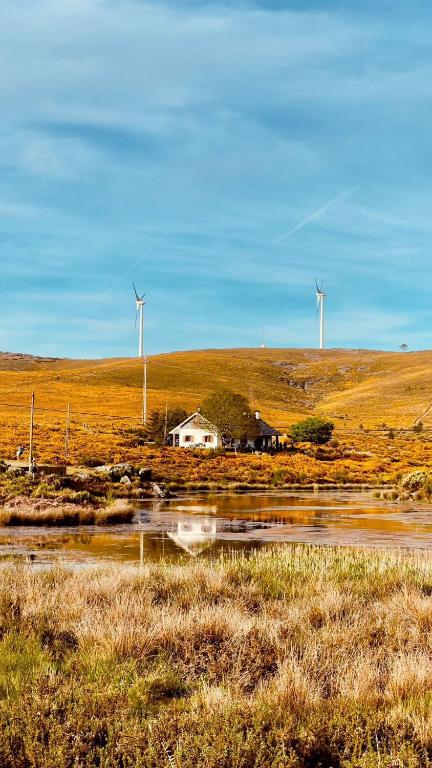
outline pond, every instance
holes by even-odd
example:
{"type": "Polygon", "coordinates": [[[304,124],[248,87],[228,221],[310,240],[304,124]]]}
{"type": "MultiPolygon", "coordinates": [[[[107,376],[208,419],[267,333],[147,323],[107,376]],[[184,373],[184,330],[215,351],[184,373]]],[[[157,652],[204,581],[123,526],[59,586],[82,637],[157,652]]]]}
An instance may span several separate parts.
{"type": "Polygon", "coordinates": [[[0,558],[28,559],[40,565],[57,561],[87,564],[108,560],[136,563],[164,559],[176,561],[193,557],[214,557],[223,552],[250,551],[285,542],[297,542],[375,547],[382,546],[417,548],[429,548],[432,538],[432,509],[407,507],[376,500],[368,493],[319,490],[315,491],[240,493],[191,493],[168,500],[149,500],[138,503],[135,520],[132,524],[107,527],[57,528],[7,528],[0,533],[0,558]]]}

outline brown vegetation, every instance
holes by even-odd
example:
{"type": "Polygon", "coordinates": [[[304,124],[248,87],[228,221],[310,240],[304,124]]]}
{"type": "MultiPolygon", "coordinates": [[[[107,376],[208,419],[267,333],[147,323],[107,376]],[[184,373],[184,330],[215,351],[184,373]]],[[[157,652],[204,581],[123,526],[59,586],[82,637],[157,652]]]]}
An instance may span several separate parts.
{"type": "Polygon", "coordinates": [[[0,526],[16,526],[20,525],[39,526],[102,525],[130,522],[134,516],[134,509],[128,501],[119,499],[108,505],[99,507],[83,504],[63,503],[57,500],[41,498],[37,500],[26,497],[18,497],[6,503],[0,509],[0,526]]]}
{"type": "Polygon", "coordinates": [[[196,452],[193,456],[147,448],[140,418],[142,402],[142,364],[131,359],[92,361],[43,360],[16,356],[0,357],[0,457],[12,459],[18,445],[28,446],[28,410],[31,392],[36,391],[35,447],[37,462],[64,463],[65,426],[67,403],[72,407],[69,441],[69,463],[92,465],[130,461],[137,466],[151,465],[156,479],[183,486],[187,484],[211,484],[216,487],[294,483],[394,483],[405,472],[432,468],[432,435],[428,428],[432,419],[428,375],[432,361],[432,352],[401,353],[343,350],[211,350],[177,353],[149,358],[149,408],[165,411],[165,402],[171,408],[184,407],[191,411],[218,386],[244,394],[269,422],[283,431],[304,416],[323,415],[334,421],[338,447],[331,451],[313,452],[309,451],[272,457],[207,457],[196,452]],[[421,432],[412,431],[421,417],[424,426],[421,432]]]}
{"type": "Polygon", "coordinates": [[[118,565],[84,571],[60,570],[37,571],[30,567],[3,566],[0,583],[0,763],[3,768],[58,768],[103,766],[107,768],[176,766],[199,768],[331,768],[425,768],[432,764],[431,662],[432,561],[429,555],[406,555],[296,546],[242,558],[220,560],[217,564],[193,563],[180,566],[148,565],[142,571],[118,565]]]}

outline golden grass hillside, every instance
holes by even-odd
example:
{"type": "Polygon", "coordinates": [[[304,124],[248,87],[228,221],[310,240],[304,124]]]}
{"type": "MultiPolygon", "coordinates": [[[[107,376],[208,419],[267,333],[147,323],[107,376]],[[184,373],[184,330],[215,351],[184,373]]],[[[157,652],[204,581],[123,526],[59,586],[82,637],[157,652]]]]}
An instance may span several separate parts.
{"type": "MultiPolygon", "coordinates": [[[[400,353],[359,350],[264,349],[229,349],[180,352],[153,356],[148,359],[148,410],[178,405],[193,411],[208,393],[218,387],[225,387],[244,394],[269,422],[283,431],[302,416],[319,413],[332,418],[339,430],[358,429],[360,424],[371,429],[384,422],[393,427],[410,428],[420,417],[426,426],[432,426],[432,351],[400,353]]],[[[30,394],[36,392],[36,420],[40,445],[50,442],[52,454],[63,455],[64,431],[67,404],[72,408],[72,429],[82,454],[86,443],[111,443],[113,452],[120,451],[121,439],[116,436],[119,431],[138,425],[142,407],[142,363],[137,359],[63,360],[4,354],[0,356],[0,452],[10,457],[20,442],[27,443],[30,394]]]]}
{"type": "Polygon", "coordinates": [[[119,565],[78,570],[37,570],[30,566],[2,566],[0,583],[0,763],[3,768],[170,768],[411,768],[429,768],[432,764],[432,564],[430,555],[299,546],[210,563],[193,561],[180,566],[147,565],[141,570],[119,565]]]}

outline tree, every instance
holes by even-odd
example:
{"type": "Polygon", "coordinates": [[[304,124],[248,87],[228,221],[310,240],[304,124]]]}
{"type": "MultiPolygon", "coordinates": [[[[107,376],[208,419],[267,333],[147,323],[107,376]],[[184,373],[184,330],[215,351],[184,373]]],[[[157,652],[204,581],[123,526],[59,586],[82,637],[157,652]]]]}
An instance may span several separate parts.
{"type": "Polygon", "coordinates": [[[182,408],[178,407],[176,408],[169,408],[166,412],[165,410],[159,411],[152,411],[148,421],[147,428],[148,437],[153,440],[158,444],[162,445],[165,437],[169,434],[169,431],[185,420],[189,414],[182,408]]]}
{"type": "Polygon", "coordinates": [[[408,345],[405,343],[404,343],[400,345],[400,350],[403,351],[407,351],[408,349],[408,345]]]}
{"type": "Polygon", "coordinates": [[[216,427],[221,437],[223,444],[227,445],[234,439],[246,440],[249,439],[254,440],[259,434],[259,429],[256,418],[251,409],[247,398],[239,394],[226,390],[219,390],[208,396],[203,402],[200,409],[200,413],[210,422],[216,427]]]}
{"type": "Polygon", "coordinates": [[[294,442],[309,442],[320,445],[326,444],[331,440],[334,428],[334,424],[331,422],[319,417],[310,417],[293,425],[291,429],[291,436],[294,442]]]}

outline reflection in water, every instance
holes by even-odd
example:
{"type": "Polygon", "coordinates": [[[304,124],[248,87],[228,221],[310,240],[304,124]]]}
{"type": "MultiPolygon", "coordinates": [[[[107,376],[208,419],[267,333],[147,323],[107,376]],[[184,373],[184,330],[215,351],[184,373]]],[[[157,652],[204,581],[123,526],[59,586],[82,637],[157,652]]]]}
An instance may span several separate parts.
{"type": "Polygon", "coordinates": [[[168,532],[168,537],[172,539],[177,546],[192,556],[195,556],[202,552],[210,546],[216,541],[217,525],[215,520],[208,519],[204,520],[196,520],[188,518],[177,521],[176,531],[172,531],[168,532]]]}
{"type": "Polygon", "coordinates": [[[432,516],[427,508],[406,509],[353,492],[320,491],[316,492],[235,494],[231,493],[209,494],[192,494],[178,499],[145,501],[137,505],[136,519],[132,524],[101,528],[89,527],[64,529],[9,528],[0,533],[0,556],[4,558],[31,558],[38,563],[66,560],[75,563],[90,563],[105,559],[136,563],[163,559],[174,561],[197,556],[212,557],[224,552],[255,550],[275,543],[294,542],[371,546],[429,547],[432,533],[432,516]]]}

